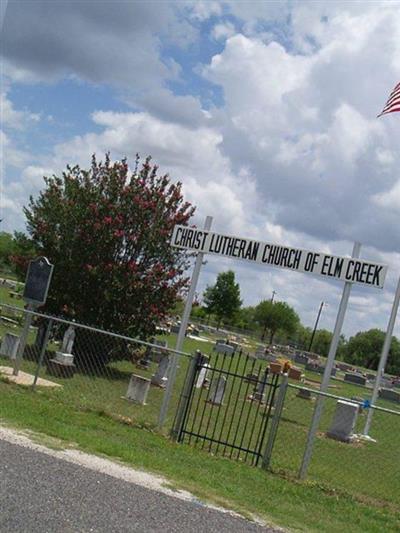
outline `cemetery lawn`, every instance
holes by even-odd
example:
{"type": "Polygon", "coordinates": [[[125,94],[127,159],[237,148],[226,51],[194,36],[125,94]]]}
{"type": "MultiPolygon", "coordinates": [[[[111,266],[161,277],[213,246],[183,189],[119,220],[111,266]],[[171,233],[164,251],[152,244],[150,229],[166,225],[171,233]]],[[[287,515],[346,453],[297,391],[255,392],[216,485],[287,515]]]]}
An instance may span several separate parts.
{"type": "MultiPolygon", "coordinates": [[[[2,423],[18,428],[28,429],[38,434],[46,443],[45,436],[59,439],[60,448],[74,446],[86,451],[116,459],[132,466],[163,475],[168,479],[173,487],[189,490],[200,498],[234,509],[247,516],[254,514],[263,518],[268,522],[294,531],[355,532],[378,532],[400,531],[400,514],[398,506],[365,501],[345,491],[335,490],[331,487],[308,482],[303,483],[220,457],[215,457],[193,447],[177,444],[149,428],[141,426],[130,419],[118,420],[102,411],[97,411],[58,401],[56,396],[48,395],[40,388],[34,393],[29,389],[0,380],[0,419],[2,423]]],[[[326,460],[335,461],[333,456],[326,460]]]]}

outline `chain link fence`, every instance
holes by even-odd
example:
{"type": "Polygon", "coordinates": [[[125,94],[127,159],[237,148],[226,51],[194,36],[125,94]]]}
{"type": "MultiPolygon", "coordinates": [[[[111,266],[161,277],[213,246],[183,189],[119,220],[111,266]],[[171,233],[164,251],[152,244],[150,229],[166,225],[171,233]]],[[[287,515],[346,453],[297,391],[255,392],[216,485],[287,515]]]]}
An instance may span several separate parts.
{"type": "Polygon", "coordinates": [[[166,340],[155,339],[151,342],[146,342],[43,314],[2,305],[1,319],[2,339],[0,354],[0,375],[7,380],[16,380],[13,375],[21,336],[26,315],[30,314],[32,319],[23,356],[18,364],[18,383],[40,390],[41,394],[50,397],[55,401],[71,405],[81,410],[89,410],[103,413],[127,423],[134,423],[152,428],[157,426],[160,409],[167,380],[168,364],[173,354],[178,355],[178,370],[176,383],[165,422],[165,429],[171,429],[177,404],[191,354],[170,349],[166,340]]]}
{"type": "MultiPolygon", "coordinates": [[[[331,493],[343,492],[365,503],[372,502],[378,506],[389,506],[398,510],[400,503],[400,411],[392,408],[394,404],[380,399],[380,406],[369,406],[368,401],[360,397],[360,389],[357,396],[343,397],[332,394],[324,394],[311,388],[291,383],[288,388],[270,467],[275,472],[286,477],[299,478],[303,459],[307,446],[307,439],[315,406],[318,400],[323,402],[323,410],[313,447],[307,474],[307,482],[316,483],[331,493]],[[371,427],[366,438],[364,432],[368,411],[372,409],[373,413],[371,427]]],[[[366,398],[371,391],[363,391],[366,398]]]]}

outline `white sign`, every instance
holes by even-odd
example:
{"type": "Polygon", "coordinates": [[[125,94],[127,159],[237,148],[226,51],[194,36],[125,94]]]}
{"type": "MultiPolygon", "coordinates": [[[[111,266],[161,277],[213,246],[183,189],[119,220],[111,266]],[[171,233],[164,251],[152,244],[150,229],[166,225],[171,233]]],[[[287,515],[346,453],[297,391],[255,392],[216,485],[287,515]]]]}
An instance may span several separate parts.
{"type": "Polygon", "coordinates": [[[179,248],[244,260],[264,265],[274,266],[300,272],[318,275],[328,278],[380,288],[383,288],[387,270],[387,265],[365,261],[361,259],[337,256],[284,246],[241,238],[193,228],[177,225],[174,229],[171,241],[171,246],[179,248]]]}

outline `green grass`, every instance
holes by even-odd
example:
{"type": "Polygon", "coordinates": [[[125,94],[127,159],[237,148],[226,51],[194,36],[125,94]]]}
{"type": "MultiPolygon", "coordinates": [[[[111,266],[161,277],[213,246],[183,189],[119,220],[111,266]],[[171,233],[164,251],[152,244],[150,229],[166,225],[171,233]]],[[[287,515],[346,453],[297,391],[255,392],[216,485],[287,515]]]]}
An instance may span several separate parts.
{"type": "MultiPolygon", "coordinates": [[[[127,360],[110,364],[106,375],[76,373],[72,379],[49,378],[64,385],[59,390],[39,388],[34,392],[0,381],[0,417],[10,423],[73,442],[86,450],[120,458],[129,463],[164,474],[175,484],[216,501],[226,501],[235,508],[263,515],[282,525],[305,531],[338,531],[345,527],[347,531],[394,531],[399,528],[400,488],[400,417],[378,412],[374,415],[371,434],[378,443],[345,444],[328,439],[325,435],[333,416],[336,400],[326,400],[307,483],[299,483],[296,478],[303,454],[314,403],[296,398],[296,389],[289,389],[272,459],[272,474],[244,464],[244,454],[235,462],[223,457],[216,457],[197,447],[172,443],[165,435],[155,432],[163,391],[151,386],[146,406],[139,406],[123,399],[132,372],[149,377],[156,369],[155,363],[149,371],[139,370],[127,360]]],[[[213,407],[205,402],[207,391],[196,389],[195,400],[204,416],[200,424],[203,432],[225,417],[233,419],[240,434],[247,419],[257,428],[252,436],[246,434],[241,444],[254,446],[263,420],[256,404],[245,401],[253,387],[228,378],[223,408],[213,407]],[[240,397],[237,404],[229,401],[231,395],[240,397]]],[[[167,418],[166,429],[171,428],[189,359],[182,357],[179,362],[177,380],[167,418]]],[[[336,380],[331,383],[330,392],[345,397],[370,397],[372,391],[336,380]]],[[[211,352],[212,344],[185,338],[183,349],[190,354],[197,348],[206,353],[211,352]]],[[[23,359],[21,369],[33,374],[38,366],[34,360],[23,359]]],[[[246,373],[252,368],[243,369],[244,360],[234,357],[231,368],[246,373]]],[[[318,389],[321,376],[310,371],[307,376],[318,389]]],[[[176,335],[165,337],[170,347],[175,347],[176,335]]],[[[357,431],[362,431],[366,413],[360,415],[357,431]]],[[[229,430],[216,425],[215,437],[229,430]]],[[[380,405],[393,409],[395,404],[379,400],[380,405]]],[[[222,450],[213,446],[211,451],[220,455],[222,450]]],[[[10,326],[2,326],[0,332],[11,331],[10,326]]],[[[58,345],[51,343],[49,357],[58,345]]],[[[0,365],[9,364],[9,360],[0,359],[0,365]]],[[[49,379],[43,367],[40,376],[49,379]]],[[[232,359],[226,358],[225,371],[232,359]]],[[[192,409],[189,426],[194,422],[192,409]]]]}
{"type": "Polygon", "coordinates": [[[112,457],[140,468],[165,475],[175,487],[184,488],[193,492],[199,497],[239,510],[244,514],[254,513],[274,523],[296,531],[353,532],[369,532],[396,531],[400,526],[400,513],[389,506],[365,504],[344,491],[335,491],[330,488],[315,484],[295,482],[250,466],[219,457],[214,457],[191,446],[179,445],[152,431],[141,428],[135,419],[131,422],[121,423],[102,412],[87,411],[58,401],[56,397],[47,396],[41,388],[35,393],[27,389],[0,381],[1,419],[18,428],[27,428],[64,441],[66,446],[72,443],[87,451],[112,457]]]}

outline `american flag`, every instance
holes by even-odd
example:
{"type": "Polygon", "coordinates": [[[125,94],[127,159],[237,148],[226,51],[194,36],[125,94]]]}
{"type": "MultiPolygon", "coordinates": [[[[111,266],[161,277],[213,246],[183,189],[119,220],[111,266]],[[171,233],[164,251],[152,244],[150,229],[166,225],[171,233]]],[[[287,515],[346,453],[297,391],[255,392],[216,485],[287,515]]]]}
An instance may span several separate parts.
{"type": "Polygon", "coordinates": [[[394,88],[387,101],[383,110],[378,116],[379,117],[385,114],[396,112],[400,112],[400,83],[398,83],[395,88],[394,88]]]}

